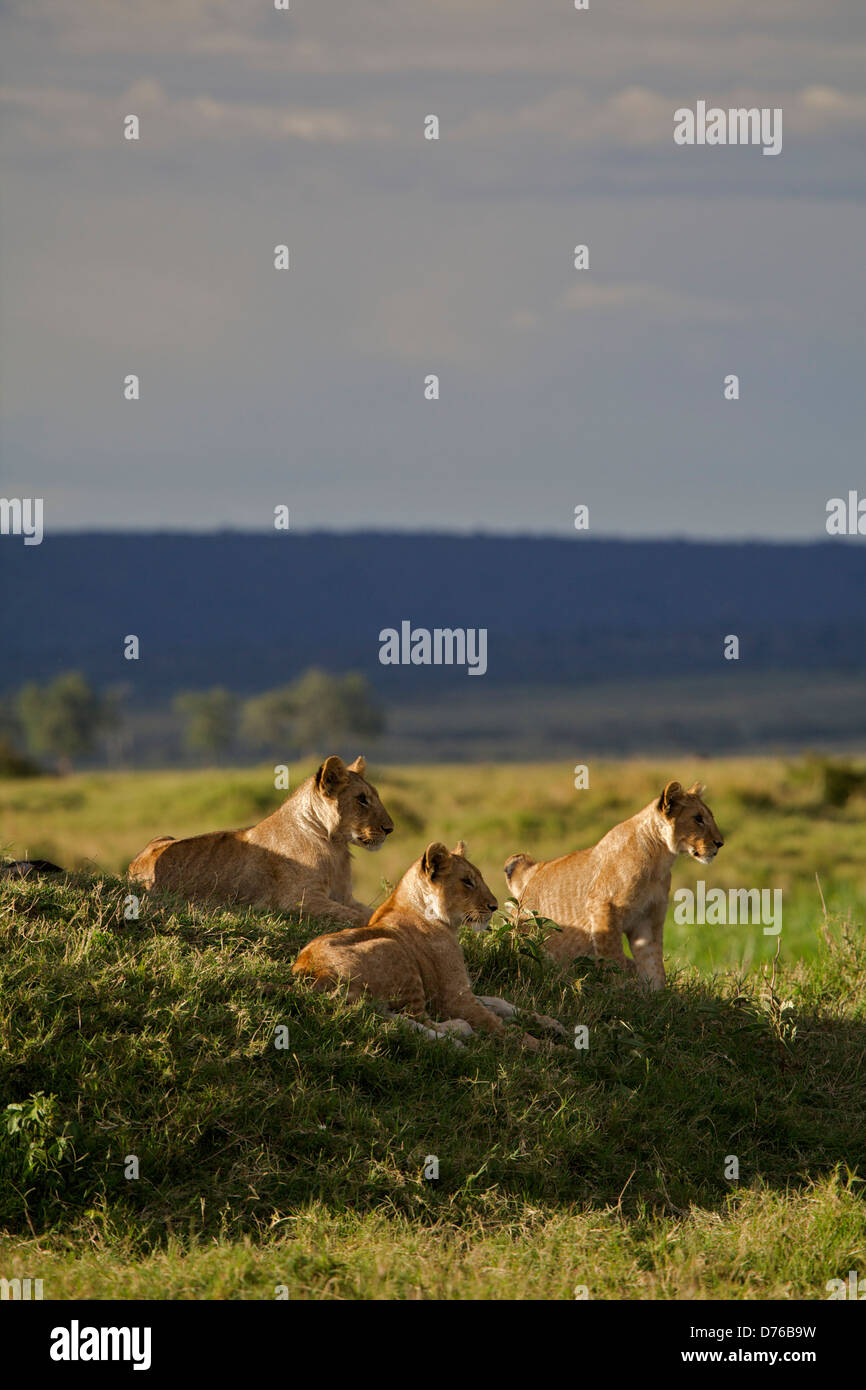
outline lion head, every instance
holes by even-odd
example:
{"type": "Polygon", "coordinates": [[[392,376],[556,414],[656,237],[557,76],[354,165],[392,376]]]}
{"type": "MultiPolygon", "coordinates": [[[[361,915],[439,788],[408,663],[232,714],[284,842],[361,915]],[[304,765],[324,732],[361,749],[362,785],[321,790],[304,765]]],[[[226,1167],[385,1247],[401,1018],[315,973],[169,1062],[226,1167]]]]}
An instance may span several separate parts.
{"type": "Polygon", "coordinates": [[[484,930],[497,906],[497,901],[478,869],[466,857],[466,847],[462,839],[450,853],[442,842],[431,843],[409,872],[415,880],[412,888],[423,904],[423,914],[427,919],[441,922],[456,930],[464,923],[471,925],[476,932],[484,930]]]}
{"type": "Polygon", "coordinates": [[[711,811],[702,798],[703,786],[696,782],[686,791],[678,781],[672,781],[666,785],[655,806],[663,819],[668,845],[672,852],[689,854],[704,864],[712,861],[724,843],[711,811]]]}
{"type": "Polygon", "coordinates": [[[378,850],[394,828],[393,822],[384,807],[375,788],[365,779],[366,761],[361,755],[347,767],[339,756],[334,755],[327,758],[315,774],[314,787],[319,799],[319,811],[332,839],[346,840],[372,851],[378,850]]]}

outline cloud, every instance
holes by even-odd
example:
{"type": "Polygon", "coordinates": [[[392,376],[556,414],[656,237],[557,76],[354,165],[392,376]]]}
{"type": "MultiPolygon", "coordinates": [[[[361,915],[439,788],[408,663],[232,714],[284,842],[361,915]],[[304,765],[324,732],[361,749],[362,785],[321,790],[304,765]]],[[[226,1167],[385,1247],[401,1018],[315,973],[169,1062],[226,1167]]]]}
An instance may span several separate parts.
{"type": "Polygon", "coordinates": [[[464,141],[479,139],[506,139],[513,134],[558,138],[569,143],[590,143],[598,140],[634,146],[645,146],[660,143],[669,133],[673,121],[671,101],[640,86],[630,86],[599,101],[587,89],[572,85],[554,90],[537,101],[509,109],[493,108],[479,109],[457,129],[457,136],[464,141]]]}
{"type": "Polygon", "coordinates": [[[858,0],[731,0],[722,5],[697,4],[690,0],[610,0],[584,15],[562,0],[446,0],[408,6],[405,0],[368,0],[352,6],[345,0],[293,0],[291,11],[275,13],[271,0],[137,0],[15,0],[7,5],[7,30],[33,39],[35,46],[84,59],[112,53],[139,62],[149,56],[223,59],[248,72],[312,74],[497,73],[575,74],[580,80],[600,79],[622,85],[625,73],[668,69],[672,61],[699,77],[725,66],[733,74],[752,70],[770,83],[791,71],[792,54],[799,54],[803,73],[825,72],[847,52],[852,65],[863,59],[863,46],[852,37],[862,1],[858,0]]]}
{"type": "Polygon", "coordinates": [[[814,85],[801,90],[789,105],[786,114],[793,128],[816,133],[846,126],[857,128],[866,125],[866,94],[844,92],[828,86],[814,85]]]}
{"type": "MultiPolygon", "coordinates": [[[[55,85],[0,85],[0,105],[5,111],[5,138],[11,153],[30,144],[50,149],[118,149],[123,116],[133,112],[142,118],[143,143],[150,149],[164,149],[198,140],[284,142],[357,146],[362,156],[384,142],[417,151],[424,107],[402,96],[389,103],[379,95],[343,106],[269,103],[222,97],[203,91],[178,98],[152,77],[139,77],[114,95],[55,85]]],[[[430,104],[443,120],[443,147],[456,140],[469,155],[494,148],[507,157],[517,141],[541,143],[546,154],[577,145],[601,155],[608,150],[644,152],[660,158],[679,158],[672,140],[674,110],[699,98],[722,107],[781,106],[788,150],[794,141],[813,143],[866,129],[866,96],[825,85],[812,85],[791,93],[737,89],[727,92],[658,92],[640,85],[628,85],[601,98],[577,84],[552,90],[536,100],[508,107],[479,104],[462,120],[450,125],[442,103],[430,104]]]]}
{"type": "Polygon", "coordinates": [[[576,439],[586,459],[585,478],[632,500],[636,530],[660,525],[676,479],[690,479],[690,519],[701,525],[707,502],[693,483],[693,457],[746,525],[757,528],[748,487],[730,488],[730,459],[741,460],[744,483],[765,480],[771,528],[811,524],[816,457],[835,460],[846,477],[859,442],[857,359],[864,302],[859,266],[864,179],[863,0],[652,0],[600,0],[582,15],[566,0],[294,0],[287,15],[258,0],[0,0],[7,85],[0,92],[7,172],[2,253],[4,456],[21,477],[50,476],[70,492],[70,517],[92,523],[127,507],[124,484],[138,463],[151,481],[157,520],[171,497],[179,522],[197,519],[205,495],[210,519],[231,524],[245,507],[260,507],[278,480],[309,519],[326,524],[339,508],[442,520],[432,480],[445,465],[506,524],[538,524],[574,492],[576,439]],[[673,111],[700,98],[717,105],[783,106],[784,156],[764,160],[756,150],[681,150],[673,144],[673,111]],[[744,409],[711,415],[726,370],[743,373],[744,409]],[[122,403],[117,379],[129,364],[143,378],[141,409],[122,403]],[[442,372],[442,405],[427,407],[419,387],[426,372],[442,372]],[[431,111],[443,120],[438,146],[422,140],[422,120],[431,111]],[[291,243],[292,273],[273,271],[273,245],[291,243]],[[592,272],[572,270],[573,244],[590,245],[592,272]],[[140,145],[122,140],[123,116],[142,117],[140,145]]]}
{"type": "Polygon", "coordinates": [[[120,147],[122,119],[128,114],[137,114],[142,120],[142,138],[149,148],[163,148],[199,139],[279,141],[290,140],[330,144],[370,143],[390,139],[393,133],[389,122],[349,109],[256,104],[239,100],[220,100],[204,94],[179,99],[170,97],[159,83],[149,78],[140,78],[114,98],[70,88],[0,86],[0,105],[7,110],[7,140],[12,136],[50,148],[110,149],[120,147]]]}
{"type": "Polygon", "coordinates": [[[576,86],[555,89],[537,101],[517,107],[478,110],[457,129],[460,140],[507,138],[512,134],[555,138],[568,144],[617,146],[634,149],[656,149],[661,153],[671,150],[675,109],[694,103],[699,97],[720,108],[782,107],[785,132],[806,134],[810,136],[833,135],[843,128],[859,129],[866,126],[866,96],[847,93],[828,86],[812,86],[796,91],[778,92],[738,88],[725,92],[692,90],[661,93],[634,84],[611,93],[601,101],[587,89],[576,86]]]}
{"type": "Polygon", "coordinates": [[[650,283],[632,282],[599,282],[588,279],[583,279],[564,293],[560,302],[561,308],[586,314],[596,314],[627,311],[665,320],[681,322],[729,323],[741,321],[749,316],[748,307],[724,301],[696,296],[650,283]]]}

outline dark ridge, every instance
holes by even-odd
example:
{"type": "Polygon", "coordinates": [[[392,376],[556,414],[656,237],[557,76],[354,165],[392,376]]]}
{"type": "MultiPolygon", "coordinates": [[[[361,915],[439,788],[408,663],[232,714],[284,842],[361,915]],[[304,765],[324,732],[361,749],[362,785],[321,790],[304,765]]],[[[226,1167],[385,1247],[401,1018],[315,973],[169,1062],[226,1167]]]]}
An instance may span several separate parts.
{"type": "Polygon", "coordinates": [[[729,632],[740,636],[740,670],[854,673],[866,671],[866,546],[853,542],[786,543],[602,540],[387,533],[223,534],[71,533],[47,536],[40,547],[25,547],[17,536],[0,541],[0,687],[5,691],[74,667],[96,683],[129,682],[140,699],[160,698],[180,688],[224,684],[243,694],[285,682],[310,665],[364,671],[382,695],[409,699],[467,678],[455,669],[380,665],[379,632],[409,619],[414,626],[488,629],[487,688],[725,672],[722,641],[729,632]],[[142,642],[139,662],[123,660],[123,638],[134,632],[142,642]]]}

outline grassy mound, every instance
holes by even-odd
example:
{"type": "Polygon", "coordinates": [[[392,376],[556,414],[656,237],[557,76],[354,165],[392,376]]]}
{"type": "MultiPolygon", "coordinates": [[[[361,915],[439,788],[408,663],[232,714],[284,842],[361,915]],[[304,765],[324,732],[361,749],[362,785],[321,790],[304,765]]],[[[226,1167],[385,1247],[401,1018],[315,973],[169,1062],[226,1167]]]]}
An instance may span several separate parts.
{"type": "Polygon", "coordinates": [[[825,928],[820,952],[808,961],[749,976],[674,973],[665,994],[646,996],[621,974],[583,963],[567,976],[503,940],[467,937],[466,952],[478,988],[589,1028],[589,1048],[551,1047],[537,1055],[478,1036],[464,1050],[427,1040],[371,1009],[312,993],[289,974],[296,951],[320,928],[287,916],[222,912],[143,900],[139,920],[124,920],[126,883],[80,876],[0,884],[0,1230],[0,1275],[46,1278],[46,1296],[269,1297],[283,1284],[292,1296],[572,1297],[580,1285],[593,1297],[823,1297],[826,1280],[846,1272],[866,1243],[866,1208],[858,1175],[866,1124],[866,958],[860,928],[851,922],[825,928]],[[439,1178],[423,1175],[434,1155],[439,1178]]]}

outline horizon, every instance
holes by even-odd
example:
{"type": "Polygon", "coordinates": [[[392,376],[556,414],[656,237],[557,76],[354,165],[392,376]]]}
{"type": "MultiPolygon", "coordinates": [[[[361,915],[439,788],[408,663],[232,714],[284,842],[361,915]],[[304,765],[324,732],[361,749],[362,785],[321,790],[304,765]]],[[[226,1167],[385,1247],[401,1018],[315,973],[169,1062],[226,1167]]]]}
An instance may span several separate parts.
{"type": "Polygon", "coordinates": [[[273,529],[222,525],[203,528],[172,526],[125,527],[121,526],[56,528],[45,532],[41,545],[50,538],[70,537],[87,538],[122,537],[134,538],[177,537],[199,539],[229,536],[284,541],[288,538],[376,536],[444,540],[522,541],[555,542],[582,546],[598,544],[649,545],[680,545],[726,547],[768,546],[775,548],[814,548],[820,546],[858,546],[858,537],[853,535],[831,536],[825,533],[813,536],[733,535],[710,536],[669,533],[648,534],[582,533],[577,537],[564,533],[521,530],[451,530],[402,526],[385,527],[369,525],[346,527],[313,526],[277,532],[273,529]]]}

